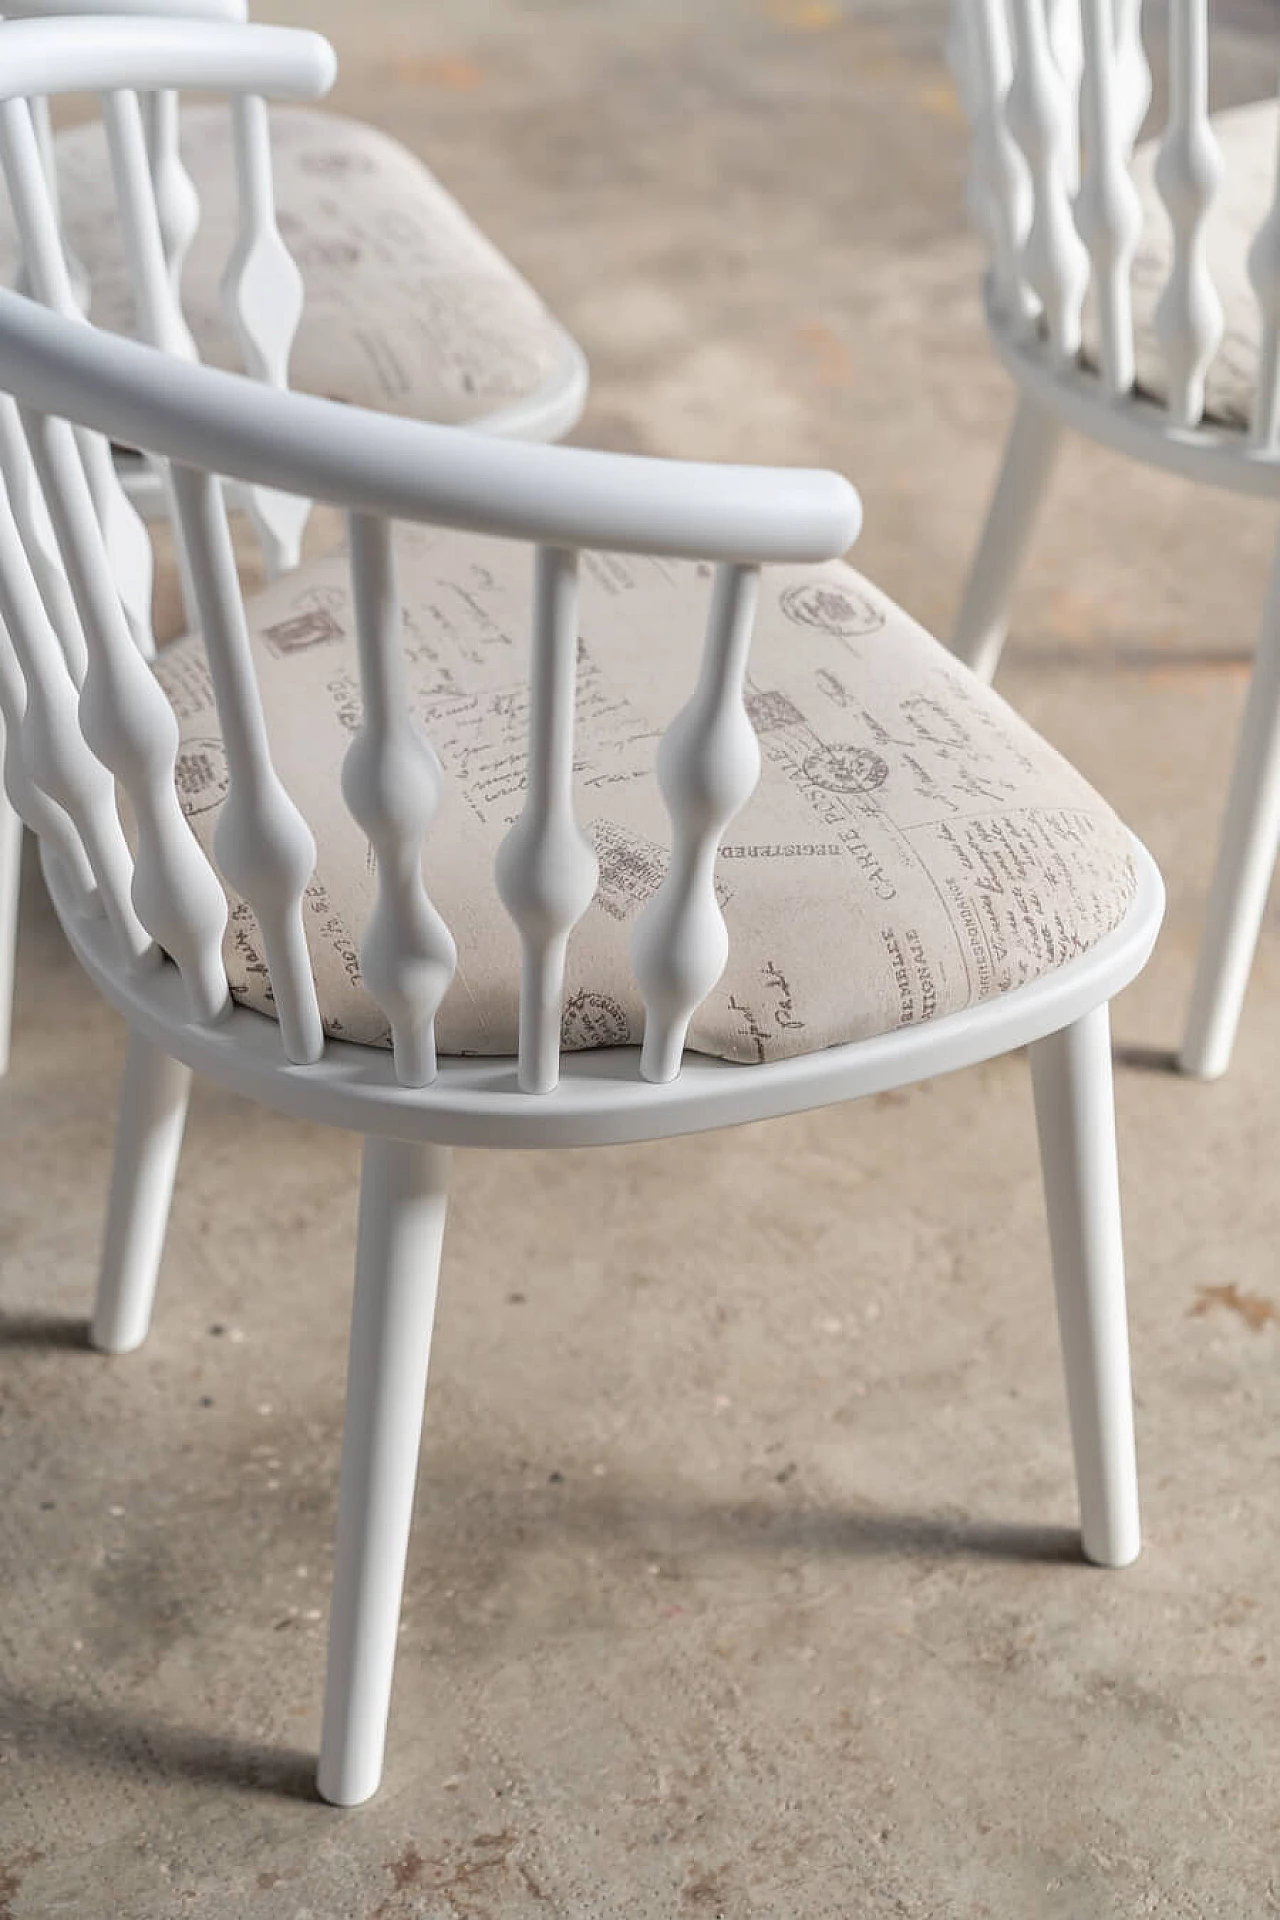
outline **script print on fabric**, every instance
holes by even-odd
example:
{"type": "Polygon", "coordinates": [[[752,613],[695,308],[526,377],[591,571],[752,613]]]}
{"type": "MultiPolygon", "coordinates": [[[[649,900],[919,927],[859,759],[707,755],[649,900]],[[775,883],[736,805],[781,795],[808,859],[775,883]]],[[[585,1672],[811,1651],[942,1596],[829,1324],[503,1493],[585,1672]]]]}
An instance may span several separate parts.
{"type": "MultiPolygon", "coordinates": [[[[841,564],[765,572],[746,701],[763,750],[761,784],[724,835],[716,887],[731,939],[727,971],[693,1019],[690,1046],[734,1061],[768,1061],[940,1017],[1042,975],[1098,942],[1124,918],[1136,886],[1128,835],[1112,811],[1063,758],[872,585],[841,564]]],[[[458,943],[458,972],[439,1013],[441,1052],[509,1054],[517,1040],[519,942],[492,885],[495,849],[524,805],[532,558],[527,548],[415,527],[399,531],[397,549],[412,710],[445,769],[444,794],[423,857],[425,882],[458,943]]],[[[695,685],[711,583],[710,568],[602,554],[583,558],[575,767],[575,809],[600,861],[598,893],[570,942],[563,1039],[567,1048],[637,1043],[644,1015],[628,959],[634,922],[665,873],[671,829],[653,773],[658,740],[695,685]]],[[[361,986],[357,955],[377,886],[367,844],[341,804],[338,770],[361,713],[346,560],[338,556],[304,566],[250,603],[256,661],[278,769],[316,834],[319,856],[306,917],[326,1029],[338,1036],[385,1045],[386,1023],[361,986]]],[[[217,719],[198,642],[164,650],[156,668],[180,716],[182,801],[201,843],[210,848],[220,802],[217,719]]],[[[236,998],[269,1011],[269,994],[242,914],[234,914],[227,959],[236,998]]]]}

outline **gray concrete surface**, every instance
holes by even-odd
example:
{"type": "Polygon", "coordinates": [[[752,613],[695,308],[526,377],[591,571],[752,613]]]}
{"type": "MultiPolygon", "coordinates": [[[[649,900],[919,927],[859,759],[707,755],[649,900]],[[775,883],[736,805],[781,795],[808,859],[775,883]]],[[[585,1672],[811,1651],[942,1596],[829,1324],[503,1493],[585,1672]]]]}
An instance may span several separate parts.
{"type": "MultiPolygon", "coordinates": [[[[1252,1920],[1279,1911],[1278,1480],[1280,915],[1270,915],[1232,1077],[1200,1088],[1165,1070],[1180,1023],[1272,531],[1266,510],[1155,478],[1081,444],[1070,451],[1022,594],[1005,690],[1111,794],[1169,872],[1170,919],[1153,964],[1115,1010],[1147,1551],[1121,1576],[1080,1565],[1025,1066],[1020,1059],[845,1110],[640,1151],[459,1159],[384,1793],[346,1817],[312,1800],[353,1227],[356,1143],[259,1113],[207,1087],[196,1096],[153,1340],[121,1362],[83,1349],[122,1033],[72,965],[32,877],[24,925],[14,1068],[0,1088],[0,1917],[4,1920],[465,1920],[534,1916],[1252,1920]]],[[[596,378],[582,440],[658,451],[834,463],[865,492],[860,564],[927,622],[946,627],[1011,406],[977,319],[977,254],[959,219],[964,136],[941,62],[938,6],[839,8],[825,0],[435,1],[290,0],[333,34],[345,62],[337,99],[417,146],[546,292],[589,349],[596,378]]],[[[1275,11],[1258,3],[1219,24],[1223,98],[1270,86],[1275,11]]]]}

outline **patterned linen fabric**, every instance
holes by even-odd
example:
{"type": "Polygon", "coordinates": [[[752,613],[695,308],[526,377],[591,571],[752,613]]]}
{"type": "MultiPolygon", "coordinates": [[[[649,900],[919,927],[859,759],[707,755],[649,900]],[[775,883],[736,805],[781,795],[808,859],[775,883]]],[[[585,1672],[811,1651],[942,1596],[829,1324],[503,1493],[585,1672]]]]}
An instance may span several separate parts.
{"type": "MultiPolygon", "coordinates": [[[[690,1047],[734,1061],[770,1061],[943,1016],[1043,975],[1097,943],[1124,918],[1136,886],[1129,835],[1114,813],[1058,753],[883,594],[842,563],[764,570],[747,702],[763,750],[760,786],[726,831],[715,873],[731,944],[726,973],[694,1017],[690,1047]]],[[[519,941],[492,882],[495,850],[523,805],[527,745],[531,551],[512,543],[412,526],[396,534],[413,715],[442,762],[445,790],[423,856],[426,886],[457,941],[459,966],[437,1021],[442,1053],[510,1054],[517,1043],[519,941]]],[[[570,940],[563,1044],[569,1049],[639,1042],[644,1013],[627,954],[634,921],[665,873],[671,829],[653,772],[658,736],[689,696],[697,675],[712,569],[613,554],[583,556],[575,777],[577,815],[600,860],[596,898],[570,940]]],[[[361,984],[358,953],[378,887],[368,844],[341,801],[338,769],[362,716],[347,562],[341,555],[306,564],[249,602],[253,648],[277,769],[316,834],[319,859],[304,914],[328,1033],[385,1046],[388,1024],[361,984]]],[[[202,643],[188,638],[162,651],[155,668],[180,720],[179,785],[185,812],[207,851],[227,787],[226,766],[202,643]]],[[[236,999],[271,1011],[254,915],[234,898],[225,955],[236,999]]]]}

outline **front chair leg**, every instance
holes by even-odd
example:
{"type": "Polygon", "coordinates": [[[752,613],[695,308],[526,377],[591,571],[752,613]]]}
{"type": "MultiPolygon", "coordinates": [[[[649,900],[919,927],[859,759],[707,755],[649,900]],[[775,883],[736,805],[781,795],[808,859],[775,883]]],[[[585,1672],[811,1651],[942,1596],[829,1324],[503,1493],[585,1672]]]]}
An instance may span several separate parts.
{"type": "Polygon", "coordinates": [[[140,1346],[148,1331],[187,1110],[191,1081],[191,1070],[135,1031],[130,1033],[117,1119],[115,1146],[102,1259],[90,1336],[94,1347],[116,1354],[140,1346]]]}
{"type": "Polygon", "coordinates": [[[1097,1564],[1118,1567],[1137,1558],[1140,1539],[1108,1009],[1104,1003],[1067,1028],[1032,1045],[1031,1056],[1035,1104],[1085,1555],[1097,1564]]]}
{"type": "Polygon", "coordinates": [[[964,593],[951,640],[952,651],[985,683],[993,681],[1006,637],[1009,603],[1044,500],[1062,437],[1062,428],[1056,417],[1025,395],[1019,401],[997,483],[964,593]]]}
{"type": "Polygon", "coordinates": [[[369,1136],[365,1141],[360,1197],[353,1309],[325,1699],[317,1787],[324,1799],[342,1806],[357,1805],[373,1795],[380,1781],[414,1493],[447,1195],[449,1149],[369,1136]]]}

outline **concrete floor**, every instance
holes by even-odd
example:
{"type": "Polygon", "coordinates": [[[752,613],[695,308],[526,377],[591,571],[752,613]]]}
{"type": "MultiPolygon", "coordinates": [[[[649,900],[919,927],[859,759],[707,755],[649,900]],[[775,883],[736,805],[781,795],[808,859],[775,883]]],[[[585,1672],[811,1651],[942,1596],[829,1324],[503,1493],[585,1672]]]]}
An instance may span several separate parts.
{"type": "MultiPolygon", "coordinates": [[[[0,1920],[346,1920],[724,1916],[1245,1920],[1277,1912],[1280,1379],[1275,1070],[1280,1033],[1280,916],[1270,916],[1231,1077],[1205,1088],[1166,1071],[1183,1010],[1272,531],[1266,510],[1174,484],[1079,444],[1069,452],[1020,601],[1004,690],[1107,791],[1167,868],[1171,908],[1155,961],[1115,1010],[1147,1550],[1122,1576],[1080,1565],[1025,1065],[1015,1060],[845,1110],[636,1151],[459,1158],[384,1792],[347,1817],[312,1800],[353,1232],[356,1143],[198,1092],[153,1338],[118,1362],[84,1350],[121,1033],[69,959],[34,880],[26,897],[13,1070],[0,1087],[0,1461],[0,1920]]],[[[925,621],[946,629],[1011,407],[977,318],[977,252],[960,219],[964,134],[940,58],[941,10],[794,0],[433,0],[293,0],[270,11],[329,27],[345,63],[336,99],[419,147],[584,340],[596,380],[582,441],[679,453],[834,464],[865,492],[859,563],[925,621]]],[[[1272,7],[1219,22],[1221,97],[1271,84],[1272,7]]]]}

